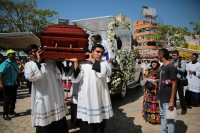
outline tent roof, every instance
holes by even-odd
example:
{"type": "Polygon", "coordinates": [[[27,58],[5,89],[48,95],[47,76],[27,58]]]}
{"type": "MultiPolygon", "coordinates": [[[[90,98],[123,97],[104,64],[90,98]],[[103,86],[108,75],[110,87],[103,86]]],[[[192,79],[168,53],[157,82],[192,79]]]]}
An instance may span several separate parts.
{"type": "Polygon", "coordinates": [[[4,46],[4,47],[13,49],[18,50],[24,50],[26,49],[28,45],[32,44],[36,44],[36,45],[40,46],[40,39],[31,32],[16,32],[12,33],[0,33],[0,46],[4,46]]]}
{"type": "MultiPolygon", "coordinates": [[[[110,22],[115,20],[115,17],[113,16],[105,16],[103,17],[99,17],[93,18],[83,19],[70,21],[73,23],[85,29],[93,32],[98,31],[106,31],[108,29],[108,25],[110,22]]],[[[115,30],[126,29],[127,29],[123,24],[119,22],[119,26],[115,28],[115,30]]]]}
{"type": "MultiPolygon", "coordinates": [[[[19,56],[22,57],[27,57],[28,55],[22,51],[19,51],[19,56]]],[[[6,53],[6,51],[0,51],[0,52],[3,56],[7,56],[6,53]]],[[[18,56],[17,52],[16,55],[17,56],[18,56]]]]}

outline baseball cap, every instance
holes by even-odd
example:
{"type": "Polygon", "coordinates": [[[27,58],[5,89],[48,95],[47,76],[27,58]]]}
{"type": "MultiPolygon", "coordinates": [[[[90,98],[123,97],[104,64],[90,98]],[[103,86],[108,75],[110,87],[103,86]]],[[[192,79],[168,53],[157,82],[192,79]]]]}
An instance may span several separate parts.
{"type": "Polygon", "coordinates": [[[12,49],[8,49],[10,50],[7,50],[6,54],[8,54],[6,55],[14,53],[16,52],[12,49]]]}

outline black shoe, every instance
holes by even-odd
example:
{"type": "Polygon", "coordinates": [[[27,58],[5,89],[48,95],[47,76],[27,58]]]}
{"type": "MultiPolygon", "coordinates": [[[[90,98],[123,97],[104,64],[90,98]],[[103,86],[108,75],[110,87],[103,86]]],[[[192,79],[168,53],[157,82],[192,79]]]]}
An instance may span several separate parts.
{"type": "Polygon", "coordinates": [[[21,114],[15,112],[14,110],[13,112],[9,112],[9,115],[13,115],[18,116],[21,114]]]}
{"type": "Polygon", "coordinates": [[[11,118],[7,115],[3,115],[4,120],[11,120],[11,118]]]}
{"type": "Polygon", "coordinates": [[[181,114],[181,115],[185,115],[187,112],[187,110],[186,109],[182,109],[181,114]]]}

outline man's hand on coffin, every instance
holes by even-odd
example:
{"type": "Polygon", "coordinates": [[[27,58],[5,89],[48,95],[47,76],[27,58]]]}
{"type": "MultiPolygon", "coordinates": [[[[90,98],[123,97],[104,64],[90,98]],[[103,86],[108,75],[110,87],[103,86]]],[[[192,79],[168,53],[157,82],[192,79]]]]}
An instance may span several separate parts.
{"type": "Polygon", "coordinates": [[[71,59],[66,59],[64,60],[69,61],[73,63],[74,65],[74,69],[76,70],[78,66],[78,62],[77,58],[73,58],[71,59]]]}
{"type": "Polygon", "coordinates": [[[36,53],[37,58],[37,62],[40,63],[42,59],[41,55],[42,55],[43,52],[40,48],[36,53]]]}
{"type": "Polygon", "coordinates": [[[92,56],[92,53],[88,53],[87,51],[86,55],[89,55],[89,58],[87,59],[86,60],[93,64],[94,64],[95,61],[92,56]]]}
{"type": "Polygon", "coordinates": [[[190,70],[189,69],[189,74],[194,74],[194,71],[190,70]]]}
{"type": "Polygon", "coordinates": [[[112,58],[109,58],[108,60],[109,64],[112,60],[112,58]]]}

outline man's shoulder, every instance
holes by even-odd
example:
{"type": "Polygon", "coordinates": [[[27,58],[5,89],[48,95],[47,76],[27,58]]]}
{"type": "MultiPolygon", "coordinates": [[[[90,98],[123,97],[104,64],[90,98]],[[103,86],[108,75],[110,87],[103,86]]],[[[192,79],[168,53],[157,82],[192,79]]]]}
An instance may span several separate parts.
{"type": "Polygon", "coordinates": [[[107,43],[108,45],[108,41],[106,40],[102,40],[102,43],[105,43],[103,44],[107,43]]]}
{"type": "Polygon", "coordinates": [[[170,62],[168,65],[165,66],[169,68],[174,68],[174,64],[170,62]]]}
{"type": "Polygon", "coordinates": [[[7,59],[3,61],[0,65],[2,67],[7,65],[10,64],[11,60],[10,62],[10,59],[7,59]]]}
{"type": "Polygon", "coordinates": [[[25,66],[30,66],[36,64],[34,61],[30,61],[24,64],[26,65],[23,66],[27,67],[25,66]]]}

